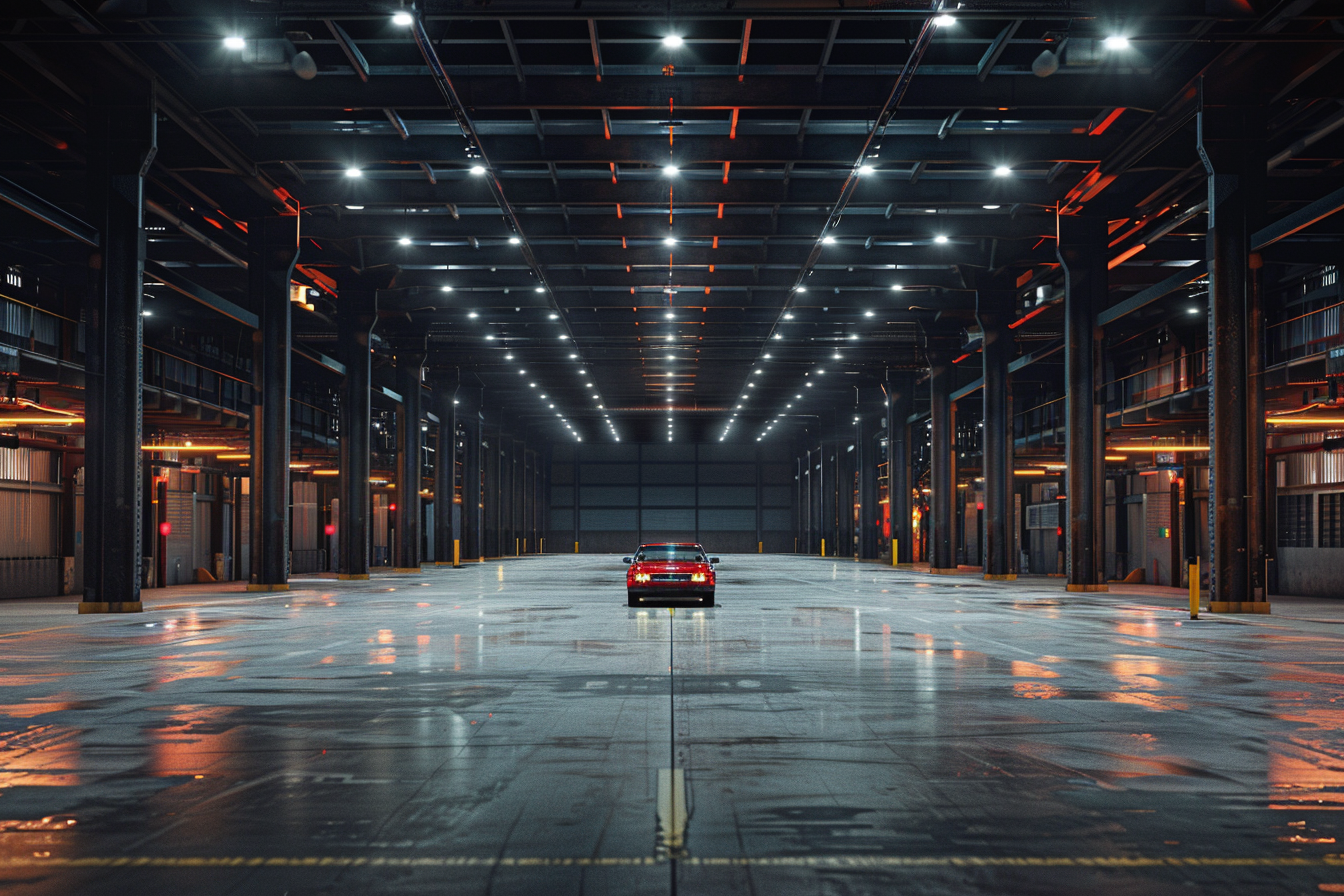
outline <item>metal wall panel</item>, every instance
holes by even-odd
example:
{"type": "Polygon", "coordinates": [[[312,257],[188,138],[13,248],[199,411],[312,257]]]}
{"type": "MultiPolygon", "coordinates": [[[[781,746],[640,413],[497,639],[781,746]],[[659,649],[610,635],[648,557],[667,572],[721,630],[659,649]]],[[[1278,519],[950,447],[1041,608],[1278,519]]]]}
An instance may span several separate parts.
{"type": "Polygon", "coordinates": [[[641,482],[646,485],[694,485],[696,481],[696,465],[690,464],[644,463],[641,472],[641,482]]]}
{"type": "Polygon", "coordinates": [[[20,447],[18,448],[0,448],[0,480],[28,483],[54,484],[59,482],[58,470],[59,466],[55,461],[55,453],[39,449],[20,447]]]}
{"type": "Polygon", "coordinates": [[[670,530],[690,532],[694,532],[696,525],[696,512],[694,508],[662,509],[653,509],[645,507],[641,513],[641,519],[642,529],[646,532],[657,530],[670,530]]]}
{"type": "Polygon", "coordinates": [[[698,489],[698,502],[701,507],[750,507],[754,508],[756,500],[756,490],[754,486],[728,486],[702,487],[698,489]]]}
{"type": "Polygon", "coordinates": [[[631,533],[630,540],[637,539],[637,511],[633,508],[620,509],[610,508],[593,509],[584,508],[580,510],[580,531],[619,531],[631,533]]]}
{"type": "Polygon", "coordinates": [[[1289,488],[1300,486],[1344,484],[1344,451],[1318,451],[1314,452],[1288,454],[1280,464],[1279,486],[1289,488]]]}
{"type": "Polygon", "coordinates": [[[164,585],[169,586],[194,582],[193,550],[194,546],[195,494],[189,491],[167,491],[166,518],[171,526],[170,534],[163,540],[165,548],[164,585]]]}
{"type": "Polygon", "coordinates": [[[693,506],[695,502],[695,488],[691,486],[644,486],[641,493],[643,506],[693,506]]]}
{"type": "Polygon", "coordinates": [[[59,512],[59,493],[0,488],[0,558],[47,558],[59,556],[58,526],[59,512]]]}
{"type": "Polygon", "coordinates": [[[755,509],[702,509],[698,513],[700,531],[713,530],[727,532],[755,531],[756,525],[755,509]]]}
{"type": "Polygon", "coordinates": [[[715,464],[702,462],[699,469],[699,484],[704,485],[714,484],[731,485],[749,485],[753,487],[756,481],[756,466],[749,464],[715,464]]]}
{"type": "Polygon", "coordinates": [[[291,550],[296,552],[318,550],[318,524],[317,483],[309,481],[297,481],[292,483],[291,534],[291,550]]]}
{"type": "Polygon", "coordinates": [[[635,486],[596,486],[582,485],[579,491],[579,503],[580,507],[605,506],[631,506],[637,504],[639,500],[639,489],[635,486]]]}

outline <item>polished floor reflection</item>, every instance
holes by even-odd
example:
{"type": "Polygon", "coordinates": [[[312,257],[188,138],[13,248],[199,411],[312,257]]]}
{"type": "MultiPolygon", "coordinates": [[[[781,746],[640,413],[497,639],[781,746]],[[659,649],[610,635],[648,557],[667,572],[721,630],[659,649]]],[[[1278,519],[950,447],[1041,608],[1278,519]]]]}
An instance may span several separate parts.
{"type": "Polygon", "coordinates": [[[1109,594],[1065,595],[1058,579],[997,583],[814,558],[729,556],[722,563],[715,610],[627,610],[620,557],[560,556],[381,575],[366,583],[298,579],[289,594],[261,596],[200,586],[149,593],[144,615],[76,616],[69,601],[0,602],[0,890],[15,894],[177,892],[209,894],[444,893],[1273,893],[1344,892],[1336,810],[1344,806],[1344,602],[1277,599],[1272,616],[1189,619],[1179,595],[1131,588],[1109,594]]]}

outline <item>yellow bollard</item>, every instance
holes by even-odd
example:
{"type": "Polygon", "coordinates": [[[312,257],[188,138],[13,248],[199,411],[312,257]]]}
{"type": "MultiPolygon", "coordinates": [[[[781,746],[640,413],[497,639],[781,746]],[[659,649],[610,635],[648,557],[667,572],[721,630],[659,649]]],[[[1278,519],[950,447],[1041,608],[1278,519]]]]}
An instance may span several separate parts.
{"type": "Polygon", "coordinates": [[[519,548],[520,540],[519,538],[515,538],[515,556],[519,556],[520,552],[519,548]]]}
{"type": "Polygon", "coordinates": [[[898,539],[893,539],[891,543],[891,562],[892,566],[898,566],[898,539]]]}
{"type": "Polygon", "coordinates": [[[1198,619],[1200,591],[1199,562],[1197,557],[1194,562],[1188,566],[1189,588],[1189,607],[1191,619],[1198,619]]]}
{"type": "Polygon", "coordinates": [[[758,553],[763,553],[763,541],[759,541],[758,544],[758,553]]]}
{"type": "Polygon", "coordinates": [[[820,556],[824,558],[826,555],[825,542],[824,538],[820,540],[820,556]]]}
{"type": "Polygon", "coordinates": [[[543,554],[545,553],[544,546],[544,537],[539,537],[539,548],[538,553],[543,554]]]}
{"type": "Polygon", "coordinates": [[[575,554],[579,553],[579,542],[575,540],[574,545],[574,552],[575,554]]]}
{"type": "Polygon", "coordinates": [[[453,567],[456,568],[460,567],[460,560],[461,556],[460,549],[460,539],[454,539],[453,546],[453,567]]]}

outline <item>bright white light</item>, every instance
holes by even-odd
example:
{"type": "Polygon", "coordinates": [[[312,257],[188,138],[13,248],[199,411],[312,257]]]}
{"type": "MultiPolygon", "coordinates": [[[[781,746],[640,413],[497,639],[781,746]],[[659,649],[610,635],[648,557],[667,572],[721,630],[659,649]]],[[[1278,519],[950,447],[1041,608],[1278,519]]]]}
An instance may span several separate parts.
{"type": "Polygon", "coordinates": [[[802,293],[806,293],[808,289],[804,286],[798,286],[795,292],[802,293]]]}
{"type": "Polygon", "coordinates": [[[510,353],[505,355],[505,359],[508,360],[513,360],[513,355],[510,353]]]}
{"type": "Polygon", "coordinates": [[[361,169],[354,167],[349,167],[344,171],[345,176],[351,178],[357,178],[362,177],[363,173],[361,169]]]}
{"type": "Polygon", "coordinates": [[[540,286],[534,288],[534,292],[540,293],[544,292],[544,288],[540,286]]]}
{"type": "Polygon", "coordinates": [[[672,237],[668,237],[664,239],[664,244],[669,246],[673,246],[677,243],[676,239],[672,237]]]}
{"type": "Polygon", "coordinates": [[[954,16],[946,14],[937,16],[933,20],[933,25],[940,27],[947,27],[955,24],[957,20],[954,16]]]}
{"type": "Polygon", "coordinates": [[[944,244],[948,242],[948,236],[940,234],[935,236],[934,242],[940,244],[944,244]]]}
{"type": "Polygon", "coordinates": [[[848,338],[852,341],[853,340],[857,340],[859,339],[859,335],[855,333],[851,333],[848,338]]]}
{"type": "Polygon", "coordinates": [[[986,204],[981,207],[985,210],[996,210],[1002,207],[997,204],[986,204]]]}
{"type": "Polygon", "coordinates": [[[354,205],[348,204],[344,206],[348,210],[363,210],[365,206],[361,205],[354,205]]]}
{"type": "Polygon", "coordinates": [[[243,50],[247,42],[241,36],[227,36],[223,41],[225,48],[232,50],[243,50]]]}
{"type": "Polygon", "coordinates": [[[792,320],[795,316],[790,312],[788,312],[783,315],[784,320],[792,320]]]}
{"type": "Polygon", "coordinates": [[[777,340],[781,340],[782,338],[782,334],[776,333],[775,333],[772,338],[777,340]]]}
{"type": "Polygon", "coordinates": [[[864,314],[865,317],[870,318],[874,316],[874,312],[870,311],[865,311],[864,314]]]}
{"type": "Polygon", "coordinates": [[[413,16],[409,13],[403,11],[395,13],[392,17],[392,21],[394,25],[405,27],[413,24],[413,16]]]}
{"type": "Polygon", "coordinates": [[[1012,169],[1007,166],[1000,165],[994,168],[994,175],[997,177],[1007,177],[1012,175],[1012,169]]]}
{"type": "Polygon", "coordinates": [[[891,286],[891,290],[896,291],[901,291],[904,289],[903,285],[898,284],[894,284],[891,286]]]}
{"type": "Polygon", "coordinates": [[[669,34],[662,39],[663,45],[669,48],[678,48],[682,46],[685,40],[679,35],[673,34],[669,34]]]}
{"type": "Polygon", "coordinates": [[[468,317],[471,319],[475,319],[478,317],[478,313],[473,311],[468,313],[468,317]]]}
{"type": "Polygon", "coordinates": [[[486,173],[486,167],[479,165],[473,165],[469,170],[472,175],[481,176],[486,173]]]}
{"type": "Polygon", "coordinates": [[[1188,307],[1188,313],[1193,315],[1199,313],[1201,310],[1197,307],[1188,307]]]}
{"type": "Polygon", "coordinates": [[[509,244],[516,245],[520,244],[521,241],[519,237],[515,236],[508,237],[509,244]]]}
{"type": "Polygon", "coordinates": [[[409,237],[401,237],[398,241],[399,245],[406,246],[411,245],[412,241],[409,237]]]}
{"type": "Polygon", "coordinates": [[[145,309],[147,310],[142,310],[142,317],[148,317],[152,316],[152,311],[145,309]]]}
{"type": "Polygon", "coordinates": [[[1104,45],[1107,49],[1114,50],[1118,50],[1127,49],[1130,44],[1128,37],[1121,35],[1112,35],[1104,39],[1104,45]]]}
{"type": "Polygon", "coordinates": [[[827,245],[835,243],[835,236],[828,235],[823,237],[821,241],[822,243],[827,245]]]}
{"type": "Polygon", "coordinates": [[[485,338],[488,341],[492,341],[496,338],[495,337],[494,335],[486,335],[485,338]]]}
{"type": "Polygon", "coordinates": [[[865,164],[859,167],[859,175],[868,175],[873,174],[875,170],[874,166],[865,164]]]}
{"type": "Polygon", "coordinates": [[[559,319],[558,318],[558,314],[554,313],[552,313],[548,315],[548,319],[553,320],[559,319]]]}
{"type": "Polygon", "coordinates": [[[671,320],[675,319],[675,313],[669,312],[664,315],[667,320],[671,320]]]}
{"type": "Polygon", "coordinates": [[[669,164],[663,167],[663,174],[670,177],[676,176],[679,172],[678,166],[669,164]]]}
{"type": "Polygon", "coordinates": [[[453,287],[449,285],[441,286],[441,291],[447,293],[453,291],[453,287]]]}

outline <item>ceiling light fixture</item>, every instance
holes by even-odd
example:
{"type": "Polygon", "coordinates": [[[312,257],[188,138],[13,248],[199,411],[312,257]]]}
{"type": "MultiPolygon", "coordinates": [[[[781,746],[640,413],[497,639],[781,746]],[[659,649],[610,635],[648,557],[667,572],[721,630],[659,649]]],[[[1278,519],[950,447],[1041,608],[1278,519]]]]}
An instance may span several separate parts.
{"type": "Polygon", "coordinates": [[[472,165],[469,170],[472,175],[477,176],[483,176],[486,172],[486,168],[481,165],[472,165]]]}
{"type": "Polygon", "coordinates": [[[1007,177],[1012,175],[1012,169],[1007,166],[1001,165],[995,167],[993,172],[996,177],[1007,177]]]}
{"type": "Polygon", "coordinates": [[[1106,48],[1112,50],[1118,50],[1127,49],[1130,45],[1130,41],[1128,37],[1121,35],[1112,35],[1104,39],[1103,43],[1106,48]]]}
{"type": "Polygon", "coordinates": [[[938,27],[946,27],[955,25],[957,20],[953,15],[943,14],[933,18],[933,24],[938,27]]]}
{"type": "Polygon", "coordinates": [[[241,36],[226,36],[223,41],[225,48],[236,51],[244,49],[246,42],[241,36]]]}
{"type": "Polygon", "coordinates": [[[404,11],[396,12],[392,17],[392,24],[403,27],[413,25],[414,19],[410,13],[404,11]]]}
{"type": "Polygon", "coordinates": [[[356,167],[348,167],[344,172],[345,176],[349,178],[357,178],[362,177],[363,173],[362,170],[356,167]]]}
{"type": "Polygon", "coordinates": [[[662,42],[664,46],[673,49],[681,47],[684,43],[684,38],[679,35],[674,34],[670,34],[663,37],[662,42]]]}

